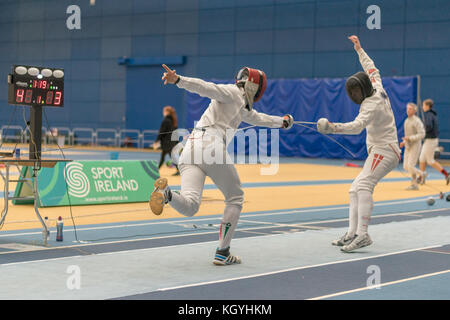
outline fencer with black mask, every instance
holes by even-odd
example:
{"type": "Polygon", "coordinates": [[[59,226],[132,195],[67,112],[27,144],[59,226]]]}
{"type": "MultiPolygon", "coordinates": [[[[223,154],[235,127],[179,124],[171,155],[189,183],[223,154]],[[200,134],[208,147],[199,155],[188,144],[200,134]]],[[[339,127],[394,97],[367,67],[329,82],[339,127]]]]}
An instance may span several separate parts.
{"type": "Polygon", "coordinates": [[[357,53],[364,72],[359,72],[346,79],[346,90],[349,97],[353,102],[359,105],[359,114],[353,121],[345,123],[333,123],[324,117],[317,122],[318,131],[324,134],[359,134],[366,128],[366,141],[368,156],[361,172],[353,182],[349,192],[350,199],[349,214],[349,227],[347,232],[339,239],[332,242],[333,245],[341,246],[341,251],[348,252],[371,245],[372,241],[368,233],[368,227],[373,207],[373,199],[372,195],[375,187],[380,180],[397,166],[400,160],[400,149],[398,143],[397,130],[394,116],[388,96],[383,87],[379,70],[375,67],[374,63],[362,48],[357,36],[349,36],[357,53]]]}
{"type": "Polygon", "coordinates": [[[155,183],[155,188],[150,199],[150,206],[153,213],[159,215],[167,203],[178,212],[186,216],[193,216],[199,209],[206,176],[209,176],[225,197],[225,207],[220,229],[219,242],[213,262],[217,265],[229,265],[241,263],[241,258],[230,254],[230,243],[232,239],[241,213],[244,197],[240,179],[233,163],[228,161],[229,157],[226,150],[230,133],[234,134],[242,122],[265,127],[290,129],[294,121],[290,114],[283,117],[273,116],[258,112],[253,109],[253,103],[262,98],[267,85],[267,79],[263,71],[246,67],[241,69],[238,73],[234,84],[217,84],[199,79],[177,75],[175,71],[163,65],[166,71],[161,79],[166,83],[174,84],[178,87],[211,99],[210,104],[196,124],[186,143],[179,160],[179,168],[181,175],[181,192],[171,191],[165,178],[158,179],[155,183]],[[204,155],[223,152],[224,157],[216,156],[205,159],[204,155]]]}

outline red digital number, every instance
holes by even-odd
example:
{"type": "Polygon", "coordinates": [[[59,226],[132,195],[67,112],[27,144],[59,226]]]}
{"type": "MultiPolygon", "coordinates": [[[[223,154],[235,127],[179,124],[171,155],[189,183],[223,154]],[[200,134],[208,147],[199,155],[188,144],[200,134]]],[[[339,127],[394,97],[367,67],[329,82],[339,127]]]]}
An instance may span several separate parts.
{"type": "Polygon", "coordinates": [[[46,89],[47,85],[47,81],[45,80],[43,81],[42,82],[41,88],[43,89],[46,89]]]}
{"type": "Polygon", "coordinates": [[[38,86],[38,81],[37,80],[33,80],[33,85],[32,86],[33,88],[37,88],[38,86]]]}
{"type": "Polygon", "coordinates": [[[47,105],[51,105],[53,100],[53,92],[51,91],[49,91],[46,96],[46,103],[47,105]]]}
{"type": "Polygon", "coordinates": [[[41,96],[38,96],[37,99],[37,103],[40,104],[41,102],[41,96]]]}
{"type": "Polygon", "coordinates": [[[31,103],[33,91],[30,89],[28,90],[26,90],[25,99],[25,103],[31,103]]]}
{"type": "Polygon", "coordinates": [[[62,93],[61,91],[57,91],[56,90],[55,95],[54,105],[60,105],[61,101],[62,93]]]}
{"type": "Polygon", "coordinates": [[[16,102],[20,103],[23,102],[24,94],[24,89],[18,89],[16,93],[16,102]]]}

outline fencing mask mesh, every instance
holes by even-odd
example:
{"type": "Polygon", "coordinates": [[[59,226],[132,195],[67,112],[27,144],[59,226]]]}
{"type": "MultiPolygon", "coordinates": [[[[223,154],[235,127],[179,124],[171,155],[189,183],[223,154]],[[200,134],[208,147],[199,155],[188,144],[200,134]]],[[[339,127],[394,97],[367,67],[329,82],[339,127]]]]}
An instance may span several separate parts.
{"type": "Polygon", "coordinates": [[[358,72],[347,79],[346,84],[346,89],[347,93],[351,100],[357,104],[361,104],[365,98],[369,97],[373,94],[374,90],[370,79],[365,72],[358,72]]]}
{"type": "Polygon", "coordinates": [[[267,85],[267,81],[265,73],[261,70],[244,67],[238,73],[236,77],[236,84],[244,89],[245,95],[247,102],[247,109],[251,110],[254,102],[258,101],[263,95],[267,85]]]}

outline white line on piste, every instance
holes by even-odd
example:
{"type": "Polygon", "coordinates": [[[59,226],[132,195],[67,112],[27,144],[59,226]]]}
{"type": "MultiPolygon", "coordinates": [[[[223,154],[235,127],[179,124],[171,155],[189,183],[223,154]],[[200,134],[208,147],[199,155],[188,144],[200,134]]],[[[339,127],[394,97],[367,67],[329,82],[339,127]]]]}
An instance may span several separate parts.
{"type": "Polygon", "coordinates": [[[439,245],[435,246],[425,247],[399,251],[390,253],[382,254],[368,257],[364,257],[339,261],[334,261],[320,264],[298,267],[291,268],[268,272],[225,279],[194,283],[190,284],[183,285],[158,289],[151,292],[165,291],[181,289],[185,288],[216,284],[238,280],[242,280],[277,274],[305,269],[314,268],[331,265],[365,260],[382,257],[422,250],[441,247],[443,245],[439,245]]]}
{"type": "MultiPolygon", "coordinates": [[[[186,219],[184,218],[177,218],[177,220],[153,221],[146,223],[122,224],[118,225],[93,227],[77,228],[77,232],[82,231],[99,230],[123,228],[137,227],[144,226],[164,224],[171,224],[179,222],[185,223],[188,222],[194,222],[221,219],[221,215],[217,214],[216,216],[207,216],[203,218],[186,219]]],[[[315,212],[335,210],[348,209],[348,205],[344,206],[332,206],[323,208],[305,209],[297,209],[285,211],[280,211],[264,213],[252,212],[246,213],[242,213],[242,216],[248,218],[254,216],[260,217],[269,216],[286,215],[286,214],[315,212]]],[[[374,206],[382,206],[396,204],[400,204],[416,202],[421,202],[425,200],[425,197],[420,199],[404,200],[379,203],[375,203],[374,206]]],[[[37,232],[9,233],[0,235],[0,237],[8,237],[40,234],[43,232],[39,231],[37,232]]],[[[424,210],[419,212],[428,212],[448,210],[448,208],[441,208],[443,209],[424,210]]],[[[64,232],[74,232],[74,228],[66,230],[64,232]]]]}
{"type": "MultiPolygon", "coordinates": [[[[139,239],[118,240],[103,242],[97,241],[66,246],[50,247],[40,247],[35,250],[51,250],[75,248],[81,248],[85,246],[105,245],[151,240],[174,238],[192,236],[198,236],[217,233],[217,229],[213,231],[170,235],[165,236],[138,238],[139,239]]],[[[297,222],[292,224],[288,224],[272,222],[262,222],[265,226],[237,229],[235,231],[255,231],[261,229],[268,229],[280,227],[294,227],[311,229],[308,225],[312,224],[313,225],[326,223],[341,222],[348,221],[348,218],[341,218],[339,219],[335,219],[315,221],[305,222],[297,222]]],[[[439,208],[441,209],[424,210],[400,213],[394,213],[382,215],[373,215],[372,219],[397,216],[409,216],[417,213],[430,212],[435,212],[448,210],[448,208],[439,208]]],[[[5,255],[18,253],[23,251],[16,251],[0,252],[0,256],[5,255]]],[[[247,221],[251,223],[260,224],[260,222],[242,219],[241,222],[247,221]]],[[[173,247],[173,245],[169,246],[156,247],[154,248],[173,247]]],[[[327,229],[325,228],[317,227],[312,229],[327,229]]],[[[25,233],[28,234],[41,234],[41,232],[35,233],[25,233]]],[[[96,230],[96,228],[87,228],[82,230],[90,229],[96,230]]],[[[113,253],[123,252],[122,251],[110,252],[113,253]]],[[[190,221],[199,221],[190,219],[190,221]]],[[[200,243],[191,243],[194,245],[200,243]]],[[[212,220],[210,218],[204,220],[212,220]]],[[[120,228],[124,226],[116,226],[120,228]]],[[[134,249],[138,251],[142,249],[134,249]]],[[[201,243],[208,243],[203,241],[201,243]]],[[[271,234],[267,234],[268,237],[271,234]]],[[[152,247],[147,249],[153,249],[152,247]]]]}
{"type": "Polygon", "coordinates": [[[405,282],[434,276],[442,274],[449,273],[450,269],[449,270],[445,270],[443,271],[426,274],[421,275],[413,277],[397,280],[376,285],[372,286],[368,286],[356,289],[345,291],[335,293],[317,297],[309,299],[307,300],[318,300],[325,299],[333,297],[347,294],[352,293],[359,292],[376,288],[380,288],[386,286],[392,285],[405,282]]]}

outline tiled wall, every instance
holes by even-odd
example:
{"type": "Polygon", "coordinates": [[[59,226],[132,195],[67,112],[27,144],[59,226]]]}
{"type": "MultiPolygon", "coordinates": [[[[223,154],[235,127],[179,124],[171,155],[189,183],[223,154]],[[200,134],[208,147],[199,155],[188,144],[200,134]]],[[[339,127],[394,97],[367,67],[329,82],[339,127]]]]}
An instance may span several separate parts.
{"type": "MultiPolygon", "coordinates": [[[[53,125],[105,127],[124,127],[127,106],[126,87],[126,67],[117,64],[117,58],[124,56],[139,57],[185,55],[188,60],[182,71],[187,75],[204,78],[231,78],[241,66],[248,65],[263,69],[270,78],[345,77],[360,69],[355,53],[346,35],[358,34],[364,47],[385,76],[421,75],[422,98],[434,98],[440,119],[441,137],[450,137],[450,1],[444,0],[347,0],[337,1],[317,0],[313,1],[277,0],[96,0],[95,6],[89,6],[89,0],[0,0],[0,74],[7,75],[13,63],[23,63],[64,67],[66,71],[66,105],[64,109],[48,111],[53,125]],[[66,25],[66,7],[75,3],[81,7],[81,30],[67,30],[66,25]],[[367,6],[377,4],[381,9],[381,30],[366,29],[367,6]]],[[[6,103],[6,75],[0,86],[0,121],[5,124],[11,112],[6,103]]],[[[158,88],[154,88],[154,100],[151,108],[157,109],[158,117],[164,101],[158,101],[158,88]]],[[[149,119],[148,129],[156,129],[161,118],[149,119]]],[[[176,107],[183,120],[183,105],[176,107]]]]}

